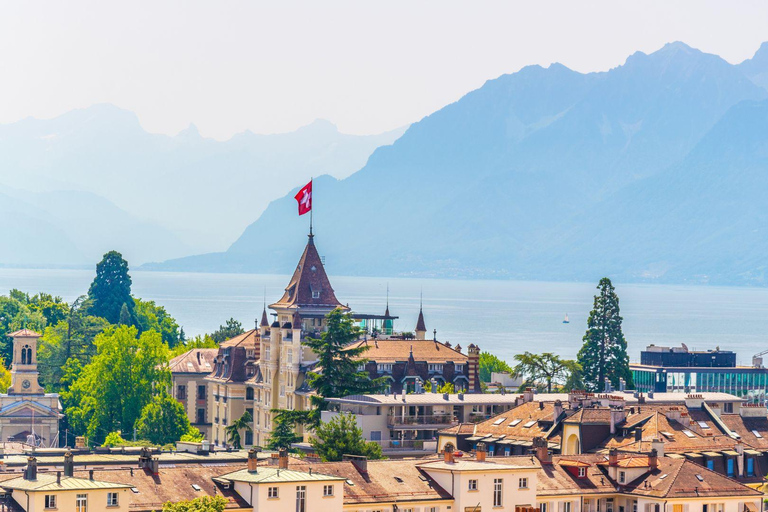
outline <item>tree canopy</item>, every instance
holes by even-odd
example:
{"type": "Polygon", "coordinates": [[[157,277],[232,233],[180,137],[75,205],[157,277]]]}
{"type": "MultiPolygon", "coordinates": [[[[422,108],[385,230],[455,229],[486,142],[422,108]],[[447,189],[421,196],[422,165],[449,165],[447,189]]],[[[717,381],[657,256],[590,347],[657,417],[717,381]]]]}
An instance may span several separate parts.
{"type": "Polygon", "coordinates": [[[191,426],[184,408],[182,404],[170,396],[164,389],[152,398],[150,402],[145,405],[135,425],[138,437],[149,441],[154,444],[163,445],[179,441],[185,434],[189,433],[191,426]]]}
{"type": "Polygon", "coordinates": [[[233,318],[229,318],[224,325],[219,326],[219,328],[210,335],[213,340],[219,344],[227,340],[244,333],[245,331],[241,323],[233,318]]]}
{"type": "Polygon", "coordinates": [[[289,449],[293,443],[301,441],[301,437],[294,432],[295,424],[294,418],[290,413],[291,411],[275,409],[271,411],[273,414],[273,422],[274,426],[272,430],[266,447],[271,450],[278,450],[282,448],[289,449]]]}
{"type": "Polygon", "coordinates": [[[594,304],[588,320],[588,328],[583,338],[583,345],[578,354],[578,362],[582,368],[582,374],[584,382],[588,390],[598,392],[605,390],[605,378],[609,379],[613,387],[618,387],[620,378],[624,378],[629,388],[633,386],[627,351],[627,344],[622,331],[622,317],[620,316],[619,299],[609,278],[602,278],[596,288],[600,291],[594,298],[594,304]]]}
{"type": "Polygon", "coordinates": [[[118,430],[130,432],[145,406],[150,402],[158,386],[170,386],[170,373],[166,366],[168,359],[168,349],[157,332],[149,331],[139,335],[136,327],[119,326],[111,327],[96,337],[95,342],[97,352],[92,361],[71,377],[74,381],[66,392],[62,393],[62,400],[69,405],[66,411],[69,420],[75,431],[84,432],[93,440],[102,440],[107,433],[118,430]]]}
{"type": "Polygon", "coordinates": [[[135,307],[134,311],[137,325],[141,332],[152,330],[161,334],[163,340],[172,350],[181,340],[181,331],[179,325],[173,317],[169,315],[163,306],[159,306],[153,301],[136,298],[134,301],[135,307]]]}
{"type": "Polygon", "coordinates": [[[91,301],[91,307],[90,314],[104,318],[114,325],[120,322],[121,309],[125,304],[133,318],[134,301],[131,292],[132,281],[129,272],[128,264],[119,252],[111,251],[104,255],[103,259],[97,264],[95,277],[89,288],[88,296],[91,301]]]}
{"type": "Polygon", "coordinates": [[[162,512],[223,512],[227,504],[227,500],[220,496],[203,496],[192,500],[166,503],[162,508],[162,512]]]}
{"type": "Polygon", "coordinates": [[[251,432],[253,431],[251,425],[253,419],[250,413],[246,410],[241,417],[233,421],[232,424],[226,427],[225,431],[227,435],[228,443],[235,449],[240,449],[242,446],[242,441],[240,431],[251,432]]]}
{"type": "Polygon", "coordinates": [[[481,352],[479,356],[478,366],[480,382],[490,383],[491,379],[491,374],[494,372],[505,372],[514,373],[513,368],[507,363],[496,356],[488,352],[481,352]]]}
{"type": "Polygon", "coordinates": [[[526,351],[525,353],[516,355],[515,359],[518,363],[514,370],[515,374],[523,376],[526,380],[524,386],[532,386],[538,383],[543,383],[547,393],[551,393],[553,384],[560,388],[566,388],[568,383],[573,381],[573,373],[579,373],[581,369],[578,363],[572,360],[563,359],[556,355],[551,353],[534,354],[526,351]]]}
{"type": "Polygon", "coordinates": [[[328,422],[320,424],[315,430],[315,437],[310,441],[313,448],[323,461],[341,461],[343,455],[362,455],[374,460],[383,458],[381,446],[374,442],[365,441],[362,435],[362,430],[358,427],[353,415],[343,413],[335,416],[328,422]]]}

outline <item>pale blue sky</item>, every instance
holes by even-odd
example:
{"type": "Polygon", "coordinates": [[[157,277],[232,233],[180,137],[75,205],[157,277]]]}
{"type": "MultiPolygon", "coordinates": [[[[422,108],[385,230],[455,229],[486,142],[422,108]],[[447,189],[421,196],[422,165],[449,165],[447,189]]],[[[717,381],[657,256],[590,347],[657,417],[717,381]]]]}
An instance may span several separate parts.
{"type": "Polygon", "coordinates": [[[105,101],[136,112],[143,126],[151,132],[174,134],[193,121],[203,135],[223,139],[246,129],[259,133],[287,132],[320,117],[331,120],[347,133],[377,133],[410,123],[453,101],[490,79],[530,64],[547,65],[555,60],[579,71],[605,70],[620,64],[634,51],[651,52],[677,39],[734,63],[750,57],[768,36],[768,1],[550,1],[512,2],[480,1],[287,1],[265,2],[179,0],[115,2],[91,1],[0,2],[0,124],[31,116],[44,118],[105,101]]]}

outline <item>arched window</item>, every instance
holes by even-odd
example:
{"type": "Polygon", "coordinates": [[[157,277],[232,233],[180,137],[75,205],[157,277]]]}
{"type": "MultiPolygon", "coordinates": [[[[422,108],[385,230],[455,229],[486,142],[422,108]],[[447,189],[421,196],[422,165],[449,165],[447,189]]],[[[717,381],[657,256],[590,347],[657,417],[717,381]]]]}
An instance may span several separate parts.
{"type": "Polygon", "coordinates": [[[32,356],[32,350],[29,346],[27,349],[27,364],[32,364],[33,361],[32,356]]]}
{"type": "Polygon", "coordinates": [[[22,348],[21,353],[21,364],[31,364],[31,351],[30,346],[26,345],[22,348]]]}

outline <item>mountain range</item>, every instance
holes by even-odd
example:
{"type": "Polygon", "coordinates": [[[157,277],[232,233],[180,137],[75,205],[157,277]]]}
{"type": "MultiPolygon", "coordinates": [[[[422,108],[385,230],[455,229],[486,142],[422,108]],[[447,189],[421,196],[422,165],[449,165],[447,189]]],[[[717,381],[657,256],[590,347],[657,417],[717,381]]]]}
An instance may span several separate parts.
{"type": "Polygon", "coordinates": [[[135,114],[111,105],[103,104],[72,111],[52,119],[28,119],[0,126],[0,215],[13,222],[0,222],[0,236],[9,243],[0,249],[0,265],[93,265],[107,249],[121,250],[132,265],[200,252],[225,249],[275,199],[297,183],[326,173],[341,179],[358,170],[377,147],[390,144],[404,132],[404,128],[379,135],[361,136],[342,134],[328,121],[320,120],[290,133],[265,135],[243,132],[223,142],[202,137],[193,125],[173,137],[145,132],[135,114]]]}
{"type": "MultiPolygon", "coordinates": [[[[343,179],[329,176],[315,180],[314,211],[316,242],[334,274],[515,278],[553,280],[596,280],[604,275],[628,281],[767,285],[768,239],[765,235],[768,206],[768,46],[764,43],[753,58],[737,65],[677,42],[650,54],[634,53],[624,64],[605,72],[581,74],[556,63],[546,68],[534,66],[494,79],[413,125],[391,145],[378,148],[359,171],[343,179]]],[[[226,251],[169,260],[145,268],[169,270],[235,272],[290,272],[305,240],[308,219],[296,216],[295,190],[273,202],[226,251]]]]}

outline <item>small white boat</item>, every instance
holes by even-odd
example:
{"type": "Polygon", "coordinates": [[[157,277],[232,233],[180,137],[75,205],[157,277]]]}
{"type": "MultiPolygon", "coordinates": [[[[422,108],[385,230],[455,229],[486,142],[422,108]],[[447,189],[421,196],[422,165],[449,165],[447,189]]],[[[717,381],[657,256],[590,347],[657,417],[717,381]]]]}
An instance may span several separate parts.
{"type": "Polygon", "coordinates": [[[566,312],[565,317],[562,323],[567,324],[569,323],[569,318],[567,313],[566,312]]]}

